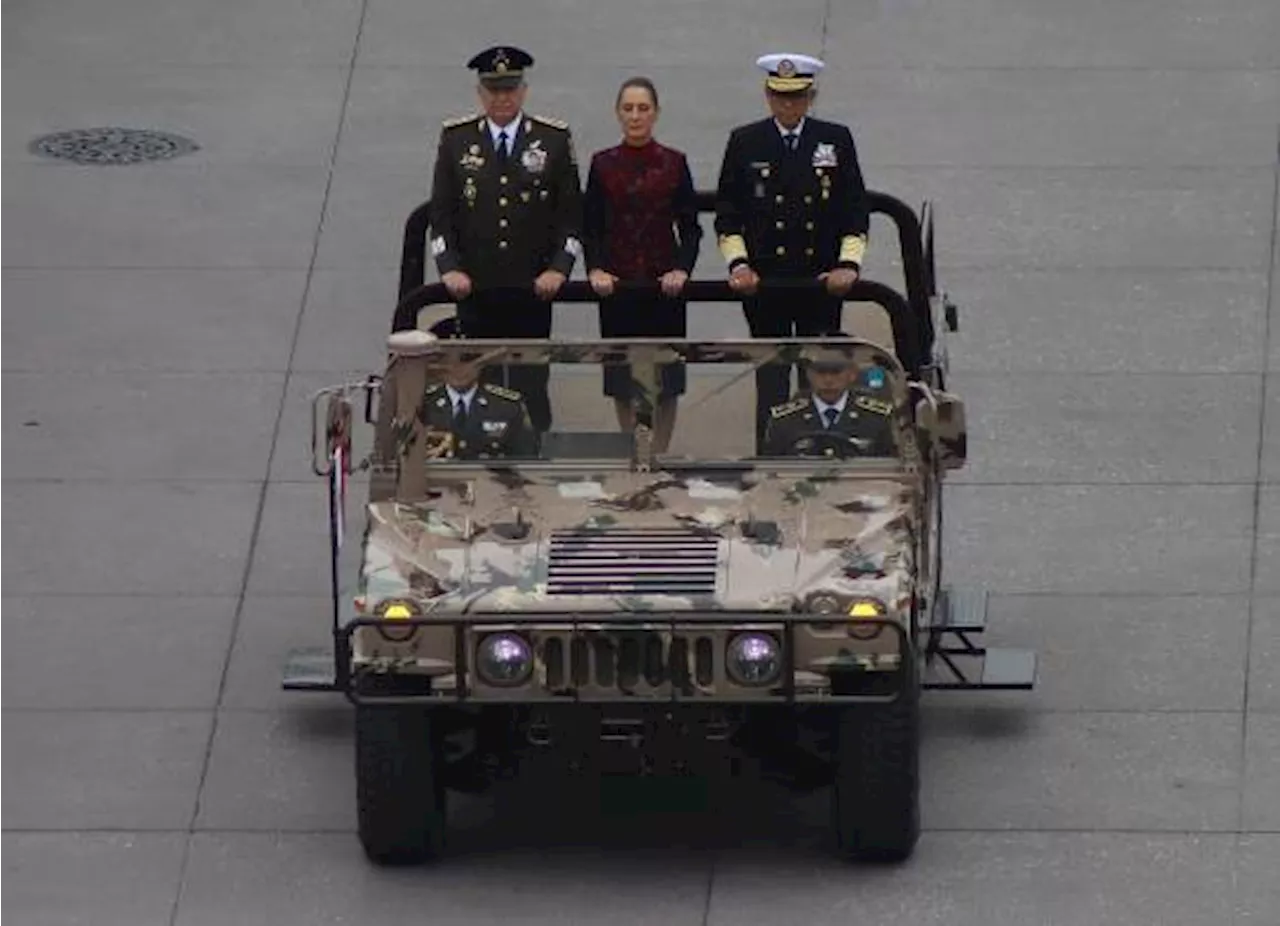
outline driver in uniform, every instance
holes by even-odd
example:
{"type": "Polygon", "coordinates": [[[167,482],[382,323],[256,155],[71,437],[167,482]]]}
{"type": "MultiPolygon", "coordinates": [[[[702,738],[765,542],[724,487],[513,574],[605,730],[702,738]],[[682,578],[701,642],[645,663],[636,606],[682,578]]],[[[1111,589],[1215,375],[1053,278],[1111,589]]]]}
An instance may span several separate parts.
{"type": "MultiPolygon", "coordinates": [[[[480,381],[480,369],[476,361],[483,354],[478,349],[475,354],[457,356],[444,363],[443,381],[427,387],[419,411],[429,446],[442,439],[445,457],[468,459],[506,457],[531,457],[537,455],[537,442],[527,407],[520,393],[499,385],[480,381]]],[[[460,326],[455,316],[434,323],[429,330],[440,339],[461,338],[460,326]]]]}
{"type": "Polygon", "coordinates": [[[895,454],[894,423],[894,406],[885,387],[884,370],[875,366],[860,376],[850,348],[831,345],[807,352],[806,376],[809,388],[808,394],[771,408],[766,426],[764,456],[885,456],[895,454]]]}

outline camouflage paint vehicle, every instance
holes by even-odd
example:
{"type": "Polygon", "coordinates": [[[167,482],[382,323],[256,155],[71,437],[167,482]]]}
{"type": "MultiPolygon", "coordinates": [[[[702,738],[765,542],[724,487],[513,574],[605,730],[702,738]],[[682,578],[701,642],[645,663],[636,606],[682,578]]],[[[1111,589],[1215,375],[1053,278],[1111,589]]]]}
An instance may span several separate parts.
{"type": "MultiPolygon", "coordinates": [[[[879,283],[859,282],[848,300],[879,304],[892,321],[892,345],[863,339],[551,341],[442,341],[420,328],[419,310],[448,302],[441,286],[405,285],[383,376],[317,394],[316,467],[336,487],[348,468],[355,401],[363,392],[373,437],[358,579],[350,600],[337,596],[341,502],[333,507],[334,650],[299,654],[286,669],[286,689],[342,691],[355,703],[359,832],[367,856],[379,863],[420,862],[443,853],[447,789],[480,787],[537,752],[590,757],[592,769],[678,773],[714,769],[741,752],[788,767],[799,784],[832,786],[832,824],[842,853],[863,860],[902,860],[911,854],[919,834],[919,709],[923,688],[1029,688],[1034,680],[1033,654],[981,648],[971,638],[984,628],[985,598],[942,586],[941,489],[945,473],[965,463],[964,404],[945,389],[945,358],[934,332],[955,325],[954,309],[932,290],[932,235],[902,203],[874,194],[896,212],[907,270],[907,297],[879,283]],[[837,345],[846,349],[859,370],[874,370],[875,400],[891,421],[892,451],[868,457],[820,432],[803,436],[821,452],[811,456],[656,456],[650,445],[651,412],[661,364],[739,365],[729,382],[750,386],[755,365],[799,360],[837,345]],[[448,367],[479,351],[481,364],[631,365],[638,423],[633,434],[548,434],[536,458],[464,459],[453,456],[451,434],[428,430],[419,411],[424,395],[448,367]],[[461,731],[474,734],[474,750],[453,759],[445,741],[461,731]]],[[[736,300],[724,283],[691,282],[695,302],[736,300]]],[[[559,301],[593,303],[585,284],[569,283],[559,301]]]]}

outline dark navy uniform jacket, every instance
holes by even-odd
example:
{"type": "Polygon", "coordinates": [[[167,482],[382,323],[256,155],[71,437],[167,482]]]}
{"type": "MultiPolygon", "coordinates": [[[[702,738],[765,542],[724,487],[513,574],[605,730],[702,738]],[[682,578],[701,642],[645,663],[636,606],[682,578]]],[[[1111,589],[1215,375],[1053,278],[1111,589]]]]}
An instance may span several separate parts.
{"type": "Polygon", "coordinates": [[[734,129],[726,146],[717,190],[715,226],[722,252],[731,266],[744,260],[761,276],[814,276],[840,266],[860,269],[869,223],[864,184],[853,139],[848,127],[808,116],[801,127],[798,151],[788,151],[777,123],[772,117],[734,129]]]}

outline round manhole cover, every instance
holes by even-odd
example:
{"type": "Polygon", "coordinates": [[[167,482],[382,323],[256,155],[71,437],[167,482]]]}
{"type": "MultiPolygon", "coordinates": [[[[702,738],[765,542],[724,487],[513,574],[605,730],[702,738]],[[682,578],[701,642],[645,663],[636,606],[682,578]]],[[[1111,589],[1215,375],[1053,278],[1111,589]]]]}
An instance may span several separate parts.
{"type": "Polygon", "coordinates": [[[64,131],[42,136],[31,143],[30,150],[37,155],[82,164],[100,165],[109,164],[130,164],[170,159],[198,150],[199,146],[189,139],[166,132],[116,127],[105,127],[64,131]]]}

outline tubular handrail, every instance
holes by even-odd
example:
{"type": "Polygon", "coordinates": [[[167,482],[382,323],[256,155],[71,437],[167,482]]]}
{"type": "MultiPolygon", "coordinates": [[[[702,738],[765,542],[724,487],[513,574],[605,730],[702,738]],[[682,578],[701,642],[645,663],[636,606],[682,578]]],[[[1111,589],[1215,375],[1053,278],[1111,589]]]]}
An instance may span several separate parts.
{"type": "MultiPolygon", "coordinates": [[[[928,354],[920,350],[920,334],[916,316],[903,296],[887,285],[872,280],[858,280],[845,297],[846,301],[878,303],[888,313],[894,337],[894,352],[912,378],[918,378],[928,354]]],[[[413,330],[417,325],[418,312],[425,307],[456,302],[441,282],[418,286],[403,297],[395,310],[392,331],[413,330]]],[[[690,280],[684,288],[683,297],[693,302],[739,302],[742,297],[721,280],[690,280]]],[[[555,303],[594,304],[600,299],[586,281],[568,281],[554,298],[555,303]]],[[[761,291],[815,292],[825,287],[818,280],[777,280],[763,279],[760,286],[761,291]]],[[[616,286],[618,290],[659,293],[657,283],[620,281],[616,286]]],[[[485,293],[527,296],[534,290],[530,287],[498,287],[486,289],[485,293]]]]}
{"type": "MultiPolygon", "coordinates": [[[[885,215],[893,221],[897,229],[902,260],[907,304],[916,319],[916,349],[920,356],[927,357],[932,353],[935,334],[929,299],[929,291],[920,219],[906,203],[887,193],[867,190],[867,204],[869,213],[885,215]]],[[[405,222],[398,297],[401,301],[412,292],[423,286],[426,278],[426,243],[429,230],[430,200],[413,210],[405,222]]],[[[715,191],[697,191],[696,197],[699,213],[715,213],[715,191]]]]}

